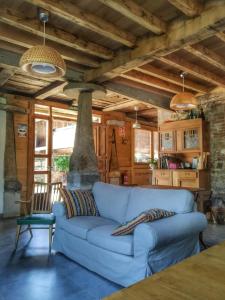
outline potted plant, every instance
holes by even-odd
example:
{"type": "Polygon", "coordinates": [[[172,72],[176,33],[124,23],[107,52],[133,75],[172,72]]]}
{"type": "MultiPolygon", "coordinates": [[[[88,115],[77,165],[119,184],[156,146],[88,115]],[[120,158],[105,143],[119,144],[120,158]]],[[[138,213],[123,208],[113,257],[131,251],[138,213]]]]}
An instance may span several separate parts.
{"type": "Polygon", "coordinates": [[[69,164],[70,156],[66,155],[60,155],[55,157],[54,156],[54,160],[55,172],[56,173],[55,175],[58,179],[56,180],[59,180],[63,182],[64,183],[66,183],[66,174],[69,170],[69,164]]]}
{"type": "Polygon", "coordinates": [[[157,168],[158,163],[158,159],[152,158],[149,160],[149,166],[151,170],[152,168],[152,170],[157,168]]]}

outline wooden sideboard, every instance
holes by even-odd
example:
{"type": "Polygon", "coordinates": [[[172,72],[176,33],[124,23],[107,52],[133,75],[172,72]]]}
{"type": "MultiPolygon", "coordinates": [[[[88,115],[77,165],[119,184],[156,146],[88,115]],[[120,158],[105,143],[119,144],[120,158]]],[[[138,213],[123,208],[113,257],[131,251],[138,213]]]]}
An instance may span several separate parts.
{"type": "Polygon", "coordinates": [[[169,268],[150,277],[130,287],[123,289],[116,293],[103,299],[108,300],[151,300],[149,299],[156,300],[158,299],[163,300],[190,300],[194,299],[199,300],[225,300],[225,241],[219,245],[210,248],[169,268]]]}
{"type": "Polygon", "coordinates": [[[157,169],[152,171],[152,184],[155,185],[162,185],[178,187],[189,188],[201,188],[208,189],[210,186],[210,182],[209,171],[207,170],[197,170],[181,169],[173,170],[161,169],[157,169]]]}
{"type": "Polygon", "coordinates": [[[209,144],[208,123],[201,119],[193,119],[189,120],[184,120],[165,123],[159,126],[159,169],[153,170],[152,175],[152,185],[162,185],[189,188],[199,188],[210,189],[210,182],[209,171],[207,168],[207,157],[209,154],[209,144]],[[195,169],[160,169],[160,167],[165,167],[162,162],[165,157],[178,161],[192,165],[193,159],[198,160],[198,164],[195,169]]]}

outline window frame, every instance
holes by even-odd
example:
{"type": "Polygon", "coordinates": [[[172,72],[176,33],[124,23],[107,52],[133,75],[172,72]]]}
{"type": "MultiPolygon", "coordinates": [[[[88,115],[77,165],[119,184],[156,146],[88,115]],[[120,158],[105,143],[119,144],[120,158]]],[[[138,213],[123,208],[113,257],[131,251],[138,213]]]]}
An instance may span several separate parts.
{"type": "Polygon", "coordinates": [[[149,164],[150,163],[142,162],[136,162],[135,159],[135,131],[137,130],[141,130],[150,131],[151,133],[151,143],[150,158],[153,158],[154,156],[154,132],[157,132],[158,134],[158,130],[156,129],[154,129],[144,125],[141,125],[141,128],[139,129],[132,128],[133,134],[133,155],[132,153],[133,164],[136,166],[148,166],[149,164]]]}

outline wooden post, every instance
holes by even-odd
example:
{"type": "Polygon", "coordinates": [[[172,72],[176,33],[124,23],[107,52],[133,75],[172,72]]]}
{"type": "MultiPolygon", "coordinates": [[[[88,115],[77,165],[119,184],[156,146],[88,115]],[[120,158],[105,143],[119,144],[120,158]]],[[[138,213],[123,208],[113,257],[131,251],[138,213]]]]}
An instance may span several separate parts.
{"type": "Polygon", "coordinates": [[[17,179],[16,151],[15,142],[14,121],[13,112],[6,111],[6,139],[5,148],[4,171],[4,206],[3,217],[9,217],[18,216],[20,213],[20,206],[15,202],[20,200],[20,192],[22,187],[20,182],[17,179]]]}

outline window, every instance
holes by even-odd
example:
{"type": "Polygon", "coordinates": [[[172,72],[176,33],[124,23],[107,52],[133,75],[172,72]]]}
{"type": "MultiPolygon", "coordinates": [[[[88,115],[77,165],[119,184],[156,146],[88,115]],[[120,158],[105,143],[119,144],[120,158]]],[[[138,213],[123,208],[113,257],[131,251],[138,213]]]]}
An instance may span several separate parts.
{"type": "Polygon", "coordinates": [[[151,148],[152,136],[152,132],[147,130],[139,129],[135,129],[134,134],[134,158],[136,163],[147,163],[151,157],[152,155],[152,150],[151,152],[152,146],[151,148]]]}
{"type": "Polygon", "coordinates": [[[154,132],[148,130],[140,129],[135,129],[134,132],[134,161],[137,163],[148,163],[150,158],[153,158],[158,159],[158,132],[154,131],[154,132]]]}

